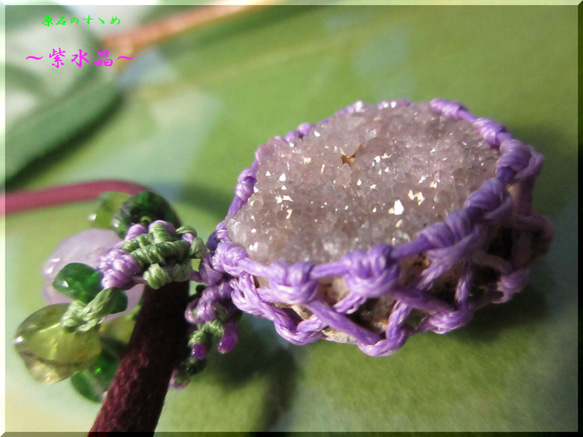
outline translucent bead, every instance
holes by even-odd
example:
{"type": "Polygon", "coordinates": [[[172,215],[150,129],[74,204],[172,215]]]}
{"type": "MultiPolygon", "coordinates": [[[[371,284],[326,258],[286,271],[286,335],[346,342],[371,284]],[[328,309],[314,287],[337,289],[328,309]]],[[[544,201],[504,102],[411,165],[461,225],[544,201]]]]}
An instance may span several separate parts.
{"type": "Polygon", "coordinates": [[[89,216],[89,219],[93,228],[107,229],[111,231],[112,227],[111,222],[116,211],[122,206],[124,202],[130,198],[130,194],[114,191],[106,192],[99,196],[98,200],[99,204],[94,213],[89,216]]]}
{"type": "Polygon", "coordinates": [[[163,220],[171,223],[177,226],[179,225],[177,216],[167,201],[162,197],[150,191],[144,191],[129,198],[114,215],[112,221],[112,227],[120,238],[124,238],[129,227],[133,224],[137,224],[141,223],[147,225],[156,220],[163,220]]]}
{"type": "Polygon", "coordinates": [[[55,277],[60,272],[62,268],[71,263],[83,263],[95,269],[98,264],[99,258],[120,241],[114,231],[100,229],[87,230],[64,239],[57,247],[45,263],[43,267],[43,277],[46,282],[43,289],[44,295],[49,304],[66,303],[70,302],[70,298],[56,291],[52,286],[55,277]]]}
{"type": "Polygon", "coordinates": [[[53,281],[52,285],[58,291],[73,299],[80,300],[85,303],[89,303],[97,294],[102,289],[101,284],[102,275],[90,266],[80,263],[70,263],[61,269],[53,281]]]}
{"type": "MultiPolygon", "coordinates": [[[[43,270],[43,276],[46,282],[43,291],[48,304],[69,303],[72,299],[61,292],[56,290],[52,285],[54,280],[57,275],[63,268],[72,263],[81,263],[93,268],[97,267],[99,258],[120,241],[116,234],[112,230],[95,229],[91,229],[69,237],[62,241],[44,265],[43,270]]],[[[136,306],[141,296],[144,286],[140,284],[127,291],[128,302],[127,307],[131,309],[136,306]]],[[[107,317],[109,320],[116,315],[107,317]]],[[[124,297],[120,295],[120,300],[124,297]]],[[[120,303],[120,308],[124,305],[120,303]]]]}
{"type": "Polygon", "coordinates": [[[87,399],[96,402],[102,402],[112,381],[124,352],[125,345],[112,340],[106,339],[103,344],[103,350],[94,363],[84,370],[76,374],[71,377],[71,382],[76,390],[87,399]]]}
{"type": "MultiPolygon", "coordinates": [[[[55,278],[52,285],[58,291],[73,299],[79,300],[86,304],[92,301],[102,289],[101,284],[102,275],[97,271],[89,266],[81,263],[71,263],[62,268],[55,278]]],[[[115,295],[115,299],[111,307],[111,313],[118,313],[126,310],[128,302],[127,296],[123,290],[119,290],[115,295]]]]}
{"type": "Polygon", "coordinates": [[[102,347],[97,328],[83,333],[69,333],[60,324],[60,319],[68,308],[68,304],[59,304],[45,307],[31,315],[21,324],[16,333],[14,343],[17,351],[25,363],[33,377],[38,381],[51,383],[60,381],[90,366],[96,359],[101,352],[102,347]]]}

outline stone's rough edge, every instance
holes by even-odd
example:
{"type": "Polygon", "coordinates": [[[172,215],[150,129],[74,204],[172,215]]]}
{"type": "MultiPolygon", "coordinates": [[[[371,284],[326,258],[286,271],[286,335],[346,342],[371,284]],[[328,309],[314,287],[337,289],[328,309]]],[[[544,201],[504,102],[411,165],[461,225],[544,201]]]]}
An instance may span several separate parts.
{"type": "MultiPolygon", "coordinates": [[[[542,167],[542,156],[513,138],[501,124],[485,118],[477,118],[459,103],[435,98],[430,102],[432,109],[446,116],[470,121],[492,148],[499,148],[501,155],[496,165],[496,174],[467,198],[462,209],[450,214],[444,222],[435,223],[418,233],[415,241],[396,247],[380,243],[367,252],[359,251],[348,253],[338,262],[317,265],[309,262],[299,262],[291,266],[279,261],[267,267],[251,260],[245,250],[230,241],[224,221],[220,223],[209,239],[210,253],[203,258],[200,267],[201,279],[209,285],[200,300],[204,305],[193,301],[186,312],[206,320],[215,317],[211,301],[230,298],[240,310],[273,321],[277,332],[285,339],[295,344],[305,344],[325,337],[321,330],[331,327],[356,339],[359,348],[368,355],[387,356],[403,346],[410,335],[430,330],[439,333],[445,333],[464,325],[472,318],[475,310],[489,303],[507,301],[527,284],[530,273],[529,265],[537,254],[545,251],[552,238],[553,227],[545,217],[531,212],[531,201],[534,182],[542,167]],[[396,299],[383,337],[356,324],[347,317],[369,298],[375,298],[386,294],[396,299]],[[419,288],[409,288],[399,284],[398,260],[423,253],[431,260],[431,265],[423,272],[419,288]],[[486,253],[484,236],[501,225],[512,229],[512,253],[510,261],[486,253]],[[453,304],[428,294],[434,281],[454,266],[461,263],[462,269],[453,304]],[[351,293],[332,307],[316,295],[319,279],[343,275],[351,293]],[[471,299],[470,293],[475,266],[487,266],[497,272],[497,285],[488,289],[481,298],[471,299]],[[274,307],[272,303],[302,305],[312,312],[312,316],[303,321],[291,309],[274,307]],[[404,322],[413,309],[419,309],[428,314],[416,328],[404,322]],[[256,286],[254,276],[268,278],[272,289],[256,286]],[[506,190],[511,183],[515,188],[515,199],[506,190]]],[[[228,211],[231,216],[244,205],[253,192],[258,162],[257,156],[251,167],[241,172],[235,191],[235,197],[228,211]]],[[[313,125],[305,123],[282,138],[286,141],[307,135],[313,125]]],[[[406,99],[380,102],[378,106],[410,104],[406,99]]],[[[360,103],[356,102],[338,113],[356,112],[360,103]]]]}

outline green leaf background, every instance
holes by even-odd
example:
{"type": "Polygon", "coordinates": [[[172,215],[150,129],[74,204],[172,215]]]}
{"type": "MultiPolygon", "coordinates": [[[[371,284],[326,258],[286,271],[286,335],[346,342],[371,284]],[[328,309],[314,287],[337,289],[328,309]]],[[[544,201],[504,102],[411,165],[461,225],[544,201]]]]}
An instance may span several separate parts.
{"type": "MultiPolygon", "coordinates": [[[[193,224],[205,239],[226,213],[239,172],[251,164],[255,148],[272,136],[284,134],[306,120],[313,123],[358,100],[374,103],[384,99],[405,98],[420,102],[439,97],[463,102],[475,114],[505,123],[514,136],[542,152],[547,160],[535,192],[535,209],[550,216],[557,233],[548,254],[535,269],[529,286],[509,303],[483,308],[468,326],[443,336],[427,333],[412,337],[395,355],[381,358],[367,357],[354,346],[321,342],[297,348],[280,339],[269,322],[243,316],[240,341],[232,354],[211,354],[208,367],[186,390],[169,392],[157,431],[573,431],[577,429],[577,72],[577,7],[337,6],[307,7],[281,6],[259,10],[189,33],[141,53],[124,73],[105,77],[97,67],[67,65],[57,71],[45,59],[33,67],[16,58],[57,46],[94,50],[100,43],[86,32],[56,33],[54,28],[40,28],[47,7],[27,7],[26,13],[38,22],[17,22],[17,7],[6,7],[7,111],[6,165],[8,190],[43,187],[98,178],[123,178],[150,186],[172,202],[183,222],[193,224]],[[16,93],[30,106],[10,106],[16,93]]],[[[25,317],[42,306],[40,267],[61,239],[85,229],[93,204],[88,202],[11,215],[5,219],[6,273],[6,431],[88,431],[99,407],[76,394],[68,382],[46,385],[35,383],[19,360],[11,344],[14,332],[25,317]]],[[[155,7],[143,14],[145,22],[179,10],[172,7],[155,7]]],[[[132,8],[119,6],[115,12],[123,20],[132,8]]]]}

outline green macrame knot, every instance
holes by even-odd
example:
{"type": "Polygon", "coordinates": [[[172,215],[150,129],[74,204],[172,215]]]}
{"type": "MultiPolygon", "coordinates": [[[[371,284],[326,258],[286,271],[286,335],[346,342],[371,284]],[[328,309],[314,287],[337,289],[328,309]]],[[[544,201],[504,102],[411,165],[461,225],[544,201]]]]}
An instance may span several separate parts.
{"type": "Polygon", "coordinates": [[[189,226],[182,226],[176,230],[175,235],[171,235],[167,228],[159,223],[153,223],[149,228],[148,233],[140,235],[134,239],[127,241],[120,248],[129,252],[139,265],[143,272],[143,277],[153,289],[158,289],[173,281],[180,282],[189,281],[193,271],[191,259],[198,259],[205,255],[208,249],[193,227],[189,226]],[[182,235],[189,233],[195,237],[192,245],[182,239],[182,235]]]}
{"type": "Polygon", "coordinates": [[[86,332],[99,326],[105,317],[115,312],[123,311],[127,305],[127,298],[126,298],[124,307],[120,309],[115,309],[118,298],[118,295],[124,295],[124,291],[113,288],[108,288],[99,292],[94,299],[87,304],[80,300],[73,300],[66,311],[61,320],[61,324],[68,332],[86,332]]]}

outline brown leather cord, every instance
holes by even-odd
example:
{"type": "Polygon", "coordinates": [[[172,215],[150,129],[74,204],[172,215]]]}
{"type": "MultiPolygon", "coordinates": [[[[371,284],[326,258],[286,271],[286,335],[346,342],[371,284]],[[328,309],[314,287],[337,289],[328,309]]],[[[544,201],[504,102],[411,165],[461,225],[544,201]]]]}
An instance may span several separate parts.
{"type": "Polygon", "coordinates": [[[188,299],[189,282],[173,282],[155,291],[149,286],[145,287],[143,304],[126,352],[114,377],[101,409],[88,436],[95,436],[108,432],[154,432],[160,415],[173,370],[178,361],[181,348],[186,346],[186,325],[184,314],[188,299]]]}

